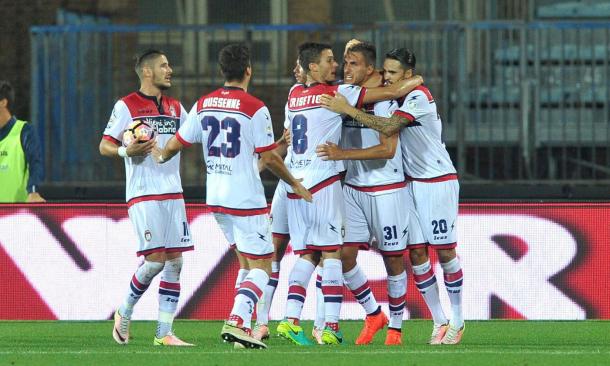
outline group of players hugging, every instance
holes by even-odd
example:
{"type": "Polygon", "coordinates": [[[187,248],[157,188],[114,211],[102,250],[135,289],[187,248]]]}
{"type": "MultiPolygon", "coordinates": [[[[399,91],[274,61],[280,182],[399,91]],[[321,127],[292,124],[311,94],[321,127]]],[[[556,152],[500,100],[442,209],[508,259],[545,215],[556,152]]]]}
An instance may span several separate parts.
{"type": "Polygon", "coordinates": [[[149,49],[137,58],[135,68],[141,88],[117,101],[100,143],[100,154],[125,160],[127,209],[139,240],[138,254],[146,259],[133,275],[126,298],[114,314],[113,337],[118,344],[128,344],[132,310],[155,276],[161,274],[159,289],[159,316],[153,345],[193,346],[174,335],[172,325],[179,298],[183,251],[193,250],[186,214],[179,171],[179,151],[196,143],[201,144],[206,167],[206,202],[229,243],[234,247],[240,262],[233,307],[221,330],[221,338],[239,348],[267,348],[269,310],[279,278],[280,264],[289,242],[298,258],[289,273],[285,315],[275,332],[296,345],[339,344],[345,342],[339,324],[344,285],[348,287],[367,314],[356,344],[370,344],[375,334],[387,326],[385,345],[402,345],[401,333],[407,285],[405,254],[409,256],[414,280],[432,315],[433,326],[429,344],[459,344],[464,330],[462,303],[462,270],[456,252],[459,185],[457,175],[441,137],[442,123],[432,94],[415,72],[416,56],[406,48],[393,49],[386,54],[382,70],[376,69],[376,48],[370,43],[352,40],[346,44],[342,75],[336,75],[338,65],[328,44],[309,42],[300,45],[294,72],[296,82],[289,91],[285,109],[284,136],[275,142],[270,114],[264,103],[247,92],[253,72],[248,46],[233,43],[220,50],[218,63],[225,81],[222,87],[200,98],[190,111],[162,92],[171,87],[172,70],[164,52],[149,49]],[[382,255],[387,275],[388,315],[379,305],[357,260],[358,251],[372,247],[382,255]],[[307,286],[316,271],[316,317],[310,341],[300,323],[307,286]],[[451,305],[450,319],[445,314],[439,298],[439,289],[429,256],[430,247],[436,250],[451,305]],[[267,168],[280,179],[269,211],[259,173],[267,168]],[[145,134],[126,144],[122,135],[134,121],[143,122],[157,130],[155,139],[145,134]],[[252,329],[253,312],[257,321],[252,329]]]}

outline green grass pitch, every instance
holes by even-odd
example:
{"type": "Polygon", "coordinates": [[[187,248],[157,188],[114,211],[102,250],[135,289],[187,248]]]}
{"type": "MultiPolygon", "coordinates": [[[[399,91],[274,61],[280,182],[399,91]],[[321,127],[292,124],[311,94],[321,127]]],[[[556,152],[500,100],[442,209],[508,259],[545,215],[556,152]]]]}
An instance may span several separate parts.
{"type": "MultiPolygon", "coordinates": [[[[175,332],[184,340],[195,343],[197,347],[183,348],[153,347],[152,341],[156,324],[152,322],[134,322],[131,329],[132,339],[127,347],[114,344],[111,334],[112,325],[110,321],[90,322],[43,321],[0,321],[0,365],[188,365],[283,365],[287,366],[300,365],[365,365],[369,366],[386,365],[398,366],[411,365],[604,365],[610,364],[610,321],[469,321],[461,344],[457,346],[428,346],[426,341],[431,329],[431,321],[410,320],[403,323],[403,345],[399,347],[384,347],[385,330],[380,332],[370,346],[355,346],[353,342],[361,326],[361,322],[342,322],[342,330],[346,338],[346,344],[339,346],[323,346],[297,347],[275,336],[268,340],[268,350],[235,350],[219,338],[222,322],[200,321],[175,321],[175,332]]],[[[309,335],[312,324],[306,321],[304,326],[309,335]]],[[[276,323],[272,322],[270,329],[274,330],[276,323]]]]}

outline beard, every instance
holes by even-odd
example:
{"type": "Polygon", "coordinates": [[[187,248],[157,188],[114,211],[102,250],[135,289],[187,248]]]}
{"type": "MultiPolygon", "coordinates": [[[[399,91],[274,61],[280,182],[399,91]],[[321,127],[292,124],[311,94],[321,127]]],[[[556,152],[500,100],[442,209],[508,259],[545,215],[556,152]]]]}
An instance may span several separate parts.
{"type": "Polygon", "coordinates": [[[163,84],[159,83],[158,82],[155,86],[160,90],[164,91],[169,89],[170,87],[170,85],[163,84]]]}
{"type": "Polygon", "coordinates": [[[154,86],[163,91],[168,90],[171,86],[171,82],[167,82],[165,81],[165,77],[164,77],[159,80],[155,82],[154,81],[154,86]]]}

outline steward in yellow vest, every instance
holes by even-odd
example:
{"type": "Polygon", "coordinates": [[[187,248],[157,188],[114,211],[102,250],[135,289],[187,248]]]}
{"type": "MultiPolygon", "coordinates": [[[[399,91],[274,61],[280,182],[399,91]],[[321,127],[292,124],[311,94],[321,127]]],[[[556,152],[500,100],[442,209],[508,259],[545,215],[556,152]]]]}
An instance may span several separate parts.
{"type": "Polygon", "coordinates": [[[34,130],[27,122],[16,119],[9,110],[14,98],[14,91],[8,82],[0,81],[0,203],[46,202],[37,191],[37,186],[42,179],[43,171],[39,145],[34,130]]]}

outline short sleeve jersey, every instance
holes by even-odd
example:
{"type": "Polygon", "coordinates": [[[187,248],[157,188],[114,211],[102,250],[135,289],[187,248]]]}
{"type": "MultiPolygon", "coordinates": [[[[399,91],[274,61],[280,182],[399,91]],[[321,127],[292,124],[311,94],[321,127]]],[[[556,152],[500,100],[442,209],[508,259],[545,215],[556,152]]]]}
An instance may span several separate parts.
{"type": "MultiPolygon", "coordinates": [[[[156,130],[158,146],[162,149],[186,119],[186,112],[180,103],[176,100],[167,96],[162,97],[158,104],[156,97],[146,95],[138,91],[130,94],[116,102],[110,118],[103,134],[103,138],[121,146],[124,132],[132,121],[141,120],[152,126],[156,130]]],[[[179,171],[180,161],[179,154],[166,163],[161,165],[155,162],[151,155],[141,157],[137,156],[125,158],[126,182],[126,198],[128,202],[137,198],[153,197],[159,195],[181,193],[182,189],[179,171]]]]}
{"type": "Polygon", "coordinates": [[[419,86],[405,97],[400,107],[394,114],[407,118],[411,123],[401,130],[400,136],[405,174],[409,177],[417,179],[432,179],[457,174],[453,164],[442,140],[442,123],[434,99],[426,86],[419,86]]]}
{"type": "MultiPolygon", "coordinates": [[[[399,143],[394,157],[390,159],[358,160],[345,160],[347,171],[345,183],[358,187],[367,188],[367,191],[372,193],[383,190],[383,188],[391,189],[394,184],[404,182],[404,177],[401,148],[399,143]]],[[[345,116],[343,120],[343,128],[341,140],[341,147],[347,149],[365,149],[380,144],[380,133],[355,120],[349,116],[345,116]]],[[[367,113],[383,117],[389,117],[398,107],[397,101],[391,100],[364,105],[364,109],[367,113]]]]}
{"type": "MultiPolygon", "coordinates": [[[[338,143],[341,136],[342,119],[341,115],[321,107],[320,100],[321,95],[340,93],[345,96],[350,104],[359,107],[367,90],[358,86],[345,84],[341,85],[314,84],[309,86],[298,85],[291,90],[288,97],[288,109],[287,113],[292,135],[292,151],[288,166],[294,177],[303,179],[302,184],[309,189],[338,174],[338,165],[333,161],[325,161],[318,157],[315,150],[318,145],[328,142],[338,143]]],[[[289,186],[287,191],[291,191],[289,186]]]]}
{"type": "Polygon", "coordinates": [[[268,211],[263,187],[258,170],[258,154],[275,148],[272,124],[269,112],[263,102],[237,87],[223,87],[199,99],[190,112],[186,122],[175,135],[182,144],[188,146],[193,143],[201,143],[207,170],[206,193],[206,202],[213,212],[226,213],[241,216],[246,216],[262,214],[268,211]]]}

